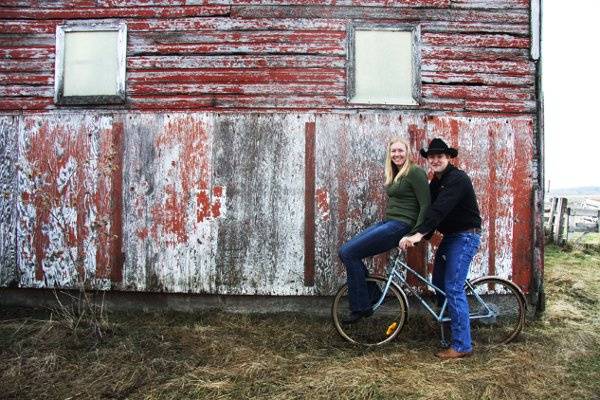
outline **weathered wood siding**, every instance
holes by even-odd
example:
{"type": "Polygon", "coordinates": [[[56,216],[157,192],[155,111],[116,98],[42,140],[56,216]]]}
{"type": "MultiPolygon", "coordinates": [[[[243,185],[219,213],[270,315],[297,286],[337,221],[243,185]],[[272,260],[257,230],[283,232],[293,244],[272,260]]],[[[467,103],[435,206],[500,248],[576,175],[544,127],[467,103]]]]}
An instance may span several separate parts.
{"type": "MultiPolygon", "coordinates": [[[[0,181],[1,187],[0,286],[71,287],[84,278],[91,286],[123,290],[237,294],[301,295],[332,294],[344,279],[344,270],[337,258],[338,245],[383,215],[385,203],[382,172],[385,142],[392,136],[405,136],[416,150],[438,136],[461,149],[456,163],[472,176],[483,216],[483,241],[471,271],[472,277],[492,273],[514,280],[528,293],[541,269],[534,258],[542,245],[534,239],[540,147],[536,101],[536,62],[530,59],[530,6],[527,0],[84,0],[3,0],[0,6],[0,97],[0,181]],[[128,25],[126,104],[121,106],[57,109],[53,102],[55,29],[66,20],[121,19],[128,25]],[[422,104],[412,107],[359,106],[346,102],[348,27],[352,22],[420,24],[422,104]]],[[[429,274],[437,239],[409,254],[429,274]]],[[[386,257],[375,257],[370,267],[381,273],[386,257]]]]}
{"type": "MultiPolygon", "coordinates": [[[[18,159],[8,158],[2,163],[14,178],[16,161],[19,182],[16,194],[8,197],[7,208],[18,204],[18,284],[25,287],[70,287],[83,276],[93,285],[127,290],[243,294],[331,294],[343,278],[343,268],[337,258],[337,247],[368,224],[374,223],[383,215],[382,165],[385,143],[391,136],[402,135],[417,148],[440,136],[461,149],[457,163],[473,177],[484,220],[483,242],[471,273],[475,276],[491,273],[516,280],[525,290],[529,288],[531,269],[532,236],[533,140],[532,117],[444,116],[399,112],[344,114],[287,113],[283,114],[147,113],[108,114],[62,113],[27,115],[2,126],[4,136],[18,135],[18,159]],[[306,241],[314,241],[313,266],[307,266],[306,241]],[[306,164],[304,156],[312,142],[314,159],[306,164]],[[313,189],[306,187],[305,175],[314,174],[313,189]],[[306,221],[306,207],[315,209],[313,219],[306,221]],[[304,200],[307,189],[315,194],[309,203],[304,200]],[[307,284],[306,268],[313,270],[307,284]],[[311,227],[312,236],[307,238],[304,232],[311,227]]],[[[3,258],[2,277],[12,274],[10,255],[3,258]]],[[[372,267],[381,273],[383,258],[378,258],[372,267]]],[[[433,248],[426,250],[429,270],[433,248]]]]}
{"type": "Polygon", "coordinates": [[[0,6],[0,81],[1,109],[53,109],[55,35],[56,25],[68,20],[113,18],[126,21],[128,29],[127,68],[127,109],[262,109],[267,108],[312,109],[357,108],[346,102],[347,29],[352,21],[421,24],[422,109],[506,112],[533,112],[535,108],[535,65],[529,58],[529,0],[442,0],[386,1],[382,0],[310,1],[224,0],[220,1],[150,0],[92,0],[36,1],[4,0],[0,6]]]}
{"type": "Polygon", "coordinates": [[[18,117],[8,116],[0,116],[0,286],[13,286],[18,283],[16,267],[16,241],[17,205],[17,171],[16,167],[17,155],[17,143],[18,117]]]}
{"type": "Polygon", "coordinates": [[[110,288],[113,281],[120,281],[122,191],[122,150],[123,124],[109,115],[82,114],[68,116],[40,114],[21,117],[18,135],[18,149],[17,170],[18,183],[17,262],[19,283],[23,287],[73,287],[79,280],[84,280],[92,286],[110,288]]]}

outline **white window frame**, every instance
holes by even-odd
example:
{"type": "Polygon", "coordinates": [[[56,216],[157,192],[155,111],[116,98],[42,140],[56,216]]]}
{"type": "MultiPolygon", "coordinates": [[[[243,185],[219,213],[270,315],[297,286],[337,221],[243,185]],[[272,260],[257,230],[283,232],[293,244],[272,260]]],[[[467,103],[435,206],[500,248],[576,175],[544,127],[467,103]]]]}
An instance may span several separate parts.
{"type": "Polygon", "coordinates": [[[101,21],[90,20],[86,21],[71,21],[62,25],[58,25],[56,29],[56,48],[55,71],[55,89],[54,100],[56,104],[63,105],[93,105],[116,104],[122,104],[126,102],[125,80],[126,78],[126,53],[127,27],[125,23],[120,21],[101,21]],[[97,31],[114,31],[118,32],[117,43],[117,90],[115,95],[64,96],[64,74],[65,34],[71,32],[94,32],[97,31]]]}
{"type": "Polygon", "coordinates": [[[399,24],[350,24],[348,28],[347,55],[348,55],[347,72],[347,102],[351,105],[365,105],[389,108],[414,108],[420,105],[421,101],[421,34],[419,25],[399,24]],[[364,102],[353,100],[356,94],[355,69],[356,65],[355,44],[355,35],[356,31],[388,31],[411,32],[412,36],[412,98],[416,104],[405,104],[370,102],[364,102]]]}

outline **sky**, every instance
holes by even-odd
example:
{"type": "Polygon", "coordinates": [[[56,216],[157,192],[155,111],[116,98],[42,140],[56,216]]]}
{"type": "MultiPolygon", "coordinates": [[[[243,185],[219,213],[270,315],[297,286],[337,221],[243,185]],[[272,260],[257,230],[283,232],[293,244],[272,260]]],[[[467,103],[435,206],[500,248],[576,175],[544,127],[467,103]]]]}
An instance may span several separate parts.
{"type": "Polygon", "coordinates": [[[542,5],[542,76],[544,96],[545,150],[545,172],[546,190],[584,186],[600,186],[600,6],[600,0],[575,0],[571,1],[543,0],[542,5]]]}

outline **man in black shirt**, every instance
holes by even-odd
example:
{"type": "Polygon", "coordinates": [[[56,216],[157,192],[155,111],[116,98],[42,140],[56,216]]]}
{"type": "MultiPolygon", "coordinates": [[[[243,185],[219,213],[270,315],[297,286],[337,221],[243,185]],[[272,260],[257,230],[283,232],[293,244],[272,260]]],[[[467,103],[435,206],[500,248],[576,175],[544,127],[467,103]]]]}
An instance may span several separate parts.
{"type": "MultiPolygon", "coordinates": [[[[420,155],[427,158],[430,168],[434,171],[434,176],[430,183],[431,204],[427,211],[423,222],[413,235],[404,237],[400,243],[400,248],[405,250],[424,238],[428,240],[436,229],[444,236],[438,248],[435,255],[432,283],[443,291],[448,301],[447,305],[451,320],[451,343],[449,348],[435,354],[441,359],[460,358],[472,355],[472,348],[468,305],[464,288],[470,264],[478,249],[480,242],[481,219],[475,193],[470,179],[467,174],[450,163],[450,159],[456,157],[458,150],[449,147],[442,139],[436,138],[431,141],[427,150],[421,148],[420,155]]],[[[438,296],[441,305],[445,296],[438,296]]]]}

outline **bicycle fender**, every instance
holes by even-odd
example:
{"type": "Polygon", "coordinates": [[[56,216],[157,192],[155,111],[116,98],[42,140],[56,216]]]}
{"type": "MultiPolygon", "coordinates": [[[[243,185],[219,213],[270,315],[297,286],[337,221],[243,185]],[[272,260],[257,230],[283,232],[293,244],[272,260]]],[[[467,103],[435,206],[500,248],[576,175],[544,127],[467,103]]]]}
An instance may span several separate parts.
{"type": "Polygon", "coordinates": [[[501,281],[510,286],[514,288],[517,292],[522,301],[526,311],[528,307],[528,306],[525,294],[524,293],[519,286],[514,283],[511,281],[501,277],[497,276],[487,275],[489,276],[483,276],[475,279],[470,282],[473,284],[477,283],[480,281],[484,279],[492,279],[501,281]]]}

